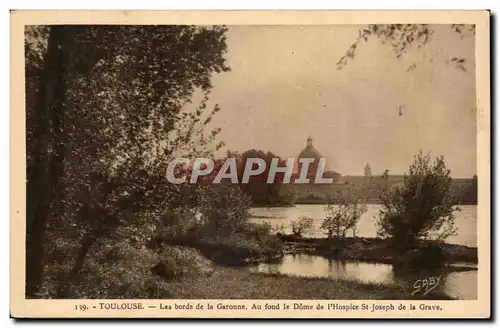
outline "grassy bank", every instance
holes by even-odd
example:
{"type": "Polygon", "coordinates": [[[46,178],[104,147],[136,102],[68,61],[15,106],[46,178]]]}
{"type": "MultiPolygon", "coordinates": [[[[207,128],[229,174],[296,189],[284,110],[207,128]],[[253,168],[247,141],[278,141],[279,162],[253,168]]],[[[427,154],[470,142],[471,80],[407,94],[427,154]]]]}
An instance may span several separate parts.
{"type": "MultiPolygon", "coordinates": [[[[71,286],[67,298],[78,299],[82,298],[89,299],[338,299],[434,299],[439,300],[452,298],[434,291],[426,295],[412,295],[411,285],[392,285],[365,283],[357,281],[323,278],[303,277],[274,274],[253,273],[248,267],[227,267],[216,265],[208,259],[197,249],[179,246],[164,246],[159,251],[142,248],[138,249],[123,243],[119,243],[98,254],[95,258],[87,262],[83,270],[85,274],[71,286]]],[[[40,298],[54,298],[48,289],[40,298]]],[[[53,284],[47,288],[55,288],[58,284],[53,284]]]]}
{"type": "Polygon", "coordinates": [[[447,264],[463,262],[473,264],[477,264],[477,248],[444,243],[422,242],[413,249],[405,250],[397,249],[390,245],[390,241],[378,238],[369,238],[353,237],[345,238],[341,243],[330,240],[326,238],[309,238],[299,237],[292,235],[280,235],[280,239],[285,245],[285,253],[306,253],[344,260],[354,260],[392,264],[404,264],[411,260],[415,261],[419,264],[447,264]]]}
{"type": "Polygon", "coordinates": [[[159,240],[165,245],[190,247],[196,249],[206,258],[219,265],[245,265],[263,262],[269,262],[281,259],[283,255],[283,244],[276,235],[264,234],[236,234],[222,238],[212,238],[208,237],[202,238],[164,236],[159,240]]]}
{"type": "Polygon", "coordinates": [[[226,238],[213,240],[207,239],[163,237],[162,243],[172,246],[185,246],[197,249],[207,258],[219,265],[245,265],[262,262],[271,262],[281,259],[284,254],[306,254],[317,255],[333,259],[372,262],[397,265],[404,265],[413,262],[422,267],[428,266],[430,267],[461,263],[467,264],[462,266],[455,266],[449,270],[455,271],[473,269],[477,263],[477,248],[451,244],[426,242],[422,242],[413,249],[403,250],[393,247],[388,240],[374,238],[348,237],[340,243],[324,238],[307,238],[289,235],[268,236],[264,238],[258,238],[236,234],[226,238]]]}
{"type": "Polygon", "coordinates": [[[207,277],[170,282],[166,287],[168,292],[164,297],[187,299],[433,299],[440,300],[452,298],[441,294],[430,294],[423,296],[411,295],[411,291],[399,286],[390,286],[379,284],[367,284],[354,281],[340,280],[335,280],[324,278],[299,277],[251,273],[246,269],[216,267],[211,276],[207,277]]]}

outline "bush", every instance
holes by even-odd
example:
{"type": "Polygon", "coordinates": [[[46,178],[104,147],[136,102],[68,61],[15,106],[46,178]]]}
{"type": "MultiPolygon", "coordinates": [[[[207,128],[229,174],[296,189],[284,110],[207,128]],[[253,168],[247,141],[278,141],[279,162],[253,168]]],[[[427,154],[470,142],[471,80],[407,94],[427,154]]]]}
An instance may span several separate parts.
{"type": "Polygon", "coordinates": [[[454,211],[458,210],[450,189],[452,181],[450,170],[446,167],[443,156],[432,162],[429,154],[425,155],[420,151],[415,157],[405,177],[403,186],[385,190],[381,195],[382,207],[378,224],[378,236],[385,238],[391,238],[395,245],[402,248],[411,248],[420,239],[441,241],[456,233],[454,211]]]}
{"type": "Polygon", "coordinates": [[[297,220],[292,221],[292,233],[296,236],[300,237],[312,230],[313,224],[313,219],[308,217],[301,217],[297,220]]]}
{"type": "Polygon", "coordinates": [[[181,206],[180,207],[169,209],[167,209],[160,219],[160,224],[159,228],[156,232],[167,236],[178,237],[187,235],[191,233],[198,228],[199,224],[198,219],[196,213],[193,209],[187,207],[181,206]]]}
{"type": "Polygon", "coordinates": [[[237,185],[214,184],[213,185],[203,186],[197,190],[198,196],[198,210],[200,214],[199,222],[204,228],[205,235],[219,234],[228,235],[242,229],[247,225],[249,217],[249,211],[251,204],[250,197],[243,192],[237,185]]]}
{"type": "Polygon", "coordinates": [[[348,231],[351,231],[355,237],[357,230],[357,225],[361,217],[367,210],[367,205],[365,200],[355,196],[351,196],[349,197],[339,197],[335,205],[330,204],[325,207],[326,219],[322,222],[321,229],[326,231],[328,238],[344,239],[348,231]]]}
{"type": "Polygon", "coordinates": [[[265,261],[282,255],[283,243],[276,235],[271,233],[271,227],[269,223],[259,224],[249,223],[240,230],[228,235],[214,235],[206,236],[198,242],[198,246],[201,252],[207,257],[219,264],[241,264],[249,261],[251,262],[259,260],[265,261]]]}
{"type": "Polygon", "coordinates": [[[209,275],[213,272],[213,268],[211,262],[200,254],[199,251],[192,248],[180,247],[163,246],[160,255],[160,262],[155,265],[152,269],[153,272],[158,275],[167,280],[174,280],[180,278],[190,278],[198,276],[204,276],[209,275]]]}
{"type": "Polygon", "coordinates": [[[201,253],[193,248],[164,246],[158,254],[159,263],[149,268],[149,275],[144,276],[133,284],[128,284],[126,290],[123,291],[123,298],[128,299],[151,299],[172,298],[170,290],[169,282],[181,279],[196,279],[201,276],[208,276],[212,274],[214,270],[212,263],[200,254],[201,253]]]}
{"type": "MultiPolygon", "coordinates": [[[[95,244],[88,257],[82,269],[79,280],[74,282],[69,288],[68,298],[106,299],[113,298],[169,298],[168,285],[169,281],[180,279],[192,279],[197,277],[210,275],[213,271],[212,263],[200,254],[197,250],[189,248],[164,246],[158,251],[133,247],[127,242],[114,243],[109,241],[95,244]]],[[[47,274],[54,279],[45,279],[40,298],[56,298],[59,282],[57,278],[66,276],[64,270],[56,273],[57,266],[49,266],[47,274]]]]}
{"type": "MultiPolygon", "coordinates": [[[[154,249],[160,248],[162,243],[169,245],[182,245],[198,249],[204,256],[222,264],[241,263],[249,259],[276,257],[281,254],[283,246],[280,240],[273,232],[270,223],[257,224],[249,221],[250,198],[238,186],[223,184],[216,185],[201,185],[193,187],[196,200],[196,207],[192,209],[182,208],[167,211],[163,218],[163,223],[156,236],[149,244],[154,249]]],[[[175,266],[171,263],[165,263],[157,268],[162,275],[174,278],[177,274],[166,270],[175,266]]]]}
{"type": "MultiPolygon", "coordinates": [[[[132,247],[129,242],[118,242],[110,240],[103,240],[94,245],[90,251],[82,268],[79,275],[79,279],[72,281],[68,288],[68,293],[63,297],[72,298],[121,298],[129,287],[144,283],[148,279],[152,277],[151,268],[161,260],[157,253],[149,250],[132,247]]],[[[46,268],[47,278],[51,277],[53,278],[44,280],[44,288],[47,298],[54,298],[59,297],[58,289],[61,283],[65,282],[69,268],[58,267],[51,265],[46,268]]]]}

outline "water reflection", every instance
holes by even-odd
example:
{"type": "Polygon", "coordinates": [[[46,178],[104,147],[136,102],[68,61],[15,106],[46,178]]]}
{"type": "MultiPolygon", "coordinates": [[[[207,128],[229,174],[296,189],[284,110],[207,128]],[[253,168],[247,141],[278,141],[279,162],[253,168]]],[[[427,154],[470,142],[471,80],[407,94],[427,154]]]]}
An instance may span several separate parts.
{"type": "MultiPolygon", "coordinates": [[[[281,207],[253,208],[251,211],[253,221],[259,223],[266,221],[275,226],[279,226],[283,225],[285,233],[291,233],[291,222],[302,216],[307,216],[313,218],[313,230],[307,235],[313,237],[325,237],[325,232],[319,228],[325,216],[324,205],[303,205],[299,204],[292,207],[281,207]]],[[[476,247],[477,217],[477,206],[473,205],[462,205],[460,211],[456,213],[456,218],[455,223],[458,230],[458,234],[447,239],[445,242],[464,245],[472,247],[476,247]]],[[[382,206],[369,203],[367,211],[362,216],[358,224],[358,231],[357,235],[361,237],[376,237],[377,233],[376,221],[382,206]]]]}
{"type": "Polygon", "coordinates": [[[393,265],[353,261],[341,261],[324,258],[325,257],[303,254],[290,254],[285,256],[280,263],[263,263],[251,269],[258,272],[273,273],[278,273],[302,276],[325,277],[337,279],[357,280],[362,282],[390,284],[398,284],[410,294],[416,290],[416,286],[420,287],[422,294],[429,285],[433,287],[431,277],[437,285],[434,290],[458,299],[477,299],[477,272],[475,271],[444,273],[438,270],[430,270],[411,272],[391,266],[393,265]],[[422,281],[426,279],[425,283],[422,281]]]}

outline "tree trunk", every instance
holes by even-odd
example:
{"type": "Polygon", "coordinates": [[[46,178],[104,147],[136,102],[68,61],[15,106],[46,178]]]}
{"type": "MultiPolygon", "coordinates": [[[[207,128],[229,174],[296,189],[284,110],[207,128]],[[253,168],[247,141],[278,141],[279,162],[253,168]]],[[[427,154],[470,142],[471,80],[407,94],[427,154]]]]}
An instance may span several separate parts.
{"type": "Polygon", "coordinates": [[[54,198],[54,194],[60,184],[60,179],[63,172],[63,162],[65,147],[64,135],[66,132],[63,125],[64,119],[64,106],[66,97],[69,60],[68,51],[68,46],[72,41],[63,27],[52,27],[49,36],[47,51],[45,58],[42,78],[35,110],[34,122],[26,122],[35,125],[33,155],[33,160],[27,174],[27,187],[26,204],[27,208],[26,241],[26,297],[34,297],[39,290],[42,280],[45,229],[48,222],[54,198]]]}

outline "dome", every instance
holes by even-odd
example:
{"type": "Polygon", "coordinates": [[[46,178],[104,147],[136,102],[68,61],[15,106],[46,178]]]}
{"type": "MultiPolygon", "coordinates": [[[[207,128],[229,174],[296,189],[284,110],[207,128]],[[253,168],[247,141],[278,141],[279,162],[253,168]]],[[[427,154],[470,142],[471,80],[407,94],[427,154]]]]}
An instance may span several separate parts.
{"type": "Polygon", "coordinates": [[[299,158],[311,158],[318,159],[322,158],[322,156],[318,150],[313,147],[311,138],[310,136],[307,140],[307,144],[305,148],[301,151],[298,157],[299,158]]]}
{"type": "Polygon", "coordinates": [[[307,140],[306,147],[302,150],[298,156],[298,161],[299,161],[298,168],[298,172],[302,172],[303,164],[300,160],[306,158],[313,159],[312,163],[307,164],[307,177],[314,179],[318,170],[319,165],[320,161],[323,157],[319,151],[313,147],[311,136],[307,140]]]}
{"type": "Polygon", "coordinates": [[[322,158],[322,156],[319,152],[318,150],[311,146],[312,147],[307,147],[302,150],[299,155],[299,158],[311,158],[318,159],[322,158]]]}

